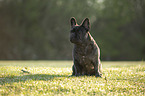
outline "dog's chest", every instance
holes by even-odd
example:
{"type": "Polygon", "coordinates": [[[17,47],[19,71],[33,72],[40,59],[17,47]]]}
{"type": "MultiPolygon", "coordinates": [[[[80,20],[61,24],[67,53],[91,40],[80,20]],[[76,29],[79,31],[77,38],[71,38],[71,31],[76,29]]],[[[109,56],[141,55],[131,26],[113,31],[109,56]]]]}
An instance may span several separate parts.
{"type": "Polygon", "coordinates": [[[83,70],[88,70],[89,73],[89,70],[93,70],[94,68],[94,58],[93,60],[94,57],[86,55],[87,56],[79,56],[79,64],[82,66],[83,70]]]}
{"type": "Polygon", "coordinates": [[[95,50],[93,46],[94,45],[90,45],[83,47],[81,49],[81,47],[75,50],[77,51],[75,52],[75,54],[76,52],[75,57],[81,65],[87,65],[85,66],[90,65],[91,65],[93,61],[93,59],[95,56],[94,52],[95,50]]]}
{"type": "Polygon", "coordinates": [[[91,60],[89,56],[79,56],[79,63],[82,65],[87,65],[91,63],[91,60]]]}

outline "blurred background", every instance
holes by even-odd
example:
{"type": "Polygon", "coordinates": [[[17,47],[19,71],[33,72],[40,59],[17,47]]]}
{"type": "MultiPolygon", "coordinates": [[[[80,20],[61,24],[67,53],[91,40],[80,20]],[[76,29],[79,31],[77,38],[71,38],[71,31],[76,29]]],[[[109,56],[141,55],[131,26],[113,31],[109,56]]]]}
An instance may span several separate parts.
{"type": "Polygon", "coordinates": [[[86,17],[90,18],[91,28],[90,32],[96,41],[99,46],[101,50],[101,60],[145,60],[145,0],[82,0],[22,0],[0,0],[0,60],[72,60],[72,52],[73,44],[71,44],[69,40],[70,26],[70,21],[69,21],[71,17],[75,17],[80,25],[82,20],[86,17]]]}

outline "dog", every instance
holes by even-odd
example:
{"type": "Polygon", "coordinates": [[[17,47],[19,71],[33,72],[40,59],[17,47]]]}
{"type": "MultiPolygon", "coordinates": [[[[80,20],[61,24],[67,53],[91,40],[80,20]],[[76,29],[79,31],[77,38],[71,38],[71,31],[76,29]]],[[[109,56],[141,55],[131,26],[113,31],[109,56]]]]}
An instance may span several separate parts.
{"type": "Polygon", "coordinates": [[[78,25],[76,20],[73,16],[70,20],[71,25],[70,38],[70,42],[74,44],[73,52],[72,53],[73,57],[72,76],[81,76],[85,75],[89,76],[94,75],[97,77],[101,77],[102,76],[101,69],[100,54],[100,50],[97,44],[89,32],[90,28],[90,22],[88,18],[85,18],[80,25],[78,25]]]}

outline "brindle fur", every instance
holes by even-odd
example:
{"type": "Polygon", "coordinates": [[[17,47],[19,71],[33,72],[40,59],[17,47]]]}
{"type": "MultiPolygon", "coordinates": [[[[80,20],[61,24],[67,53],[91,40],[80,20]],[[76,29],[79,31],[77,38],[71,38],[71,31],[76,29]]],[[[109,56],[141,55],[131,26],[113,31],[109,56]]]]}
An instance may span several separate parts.
{"type": "Polygon", "coordinates": [[[74,42],[73,55],[73,63],[74,61],[73,68],[72,66],[73,71],[72,75],[76,76],[87,75],[95,75],[97,77],[101,77],[101,75],[102,75],[100,71],[101,67],[100,58],[100,50],[98,46],[93,38],[89,32],[90,27],[90,23],[88,18],[84,19],[82,23],[83,24],[78,25],[75,18],[73,18],[75,17],[71,18],[71,25],[70,40],[73,44],[74,42]]]}

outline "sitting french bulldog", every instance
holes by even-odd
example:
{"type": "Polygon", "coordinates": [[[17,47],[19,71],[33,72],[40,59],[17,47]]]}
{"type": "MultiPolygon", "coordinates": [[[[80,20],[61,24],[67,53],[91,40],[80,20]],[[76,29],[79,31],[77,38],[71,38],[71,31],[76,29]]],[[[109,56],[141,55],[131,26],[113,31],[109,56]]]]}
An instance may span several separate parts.
{"type": "Polygon", "coordinates": [[[71,22],[71,24],[70,39],[71,43],[74,43],[73,54],[73,61],[74,63],[72,69],[73,71],[72,76],[76,76],[87,75],[89,76],[94,75],[97,77],[101,77],[102,76],[101,71],[100,54],[100,50],[98,46],[93,38],[89,32],[90,28],[90,22],[88,18],[84,19],[80,25],[78,25],[76,19],[73,17],[70,22],[71,22]]]}

